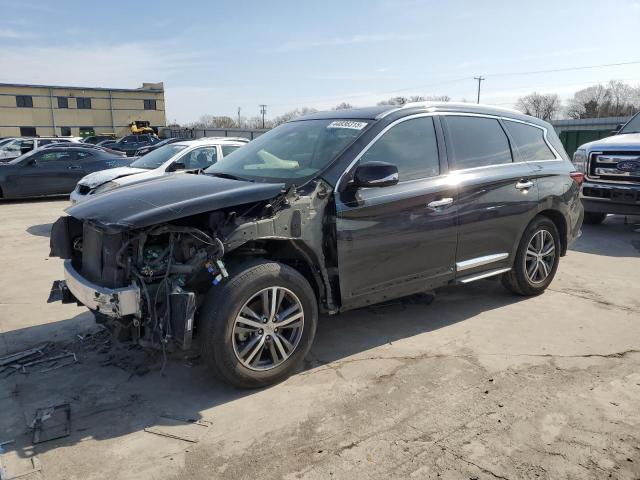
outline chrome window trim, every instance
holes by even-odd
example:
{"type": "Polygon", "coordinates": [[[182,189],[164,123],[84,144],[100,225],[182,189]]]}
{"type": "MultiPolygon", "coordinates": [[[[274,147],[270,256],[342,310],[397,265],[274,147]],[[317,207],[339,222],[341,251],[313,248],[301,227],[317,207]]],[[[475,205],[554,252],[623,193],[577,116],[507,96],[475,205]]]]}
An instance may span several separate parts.
{"type": "MultiPolygon", "coordinates": [[[[483,113],[457,112],[449,111],[450,112],[437,111],[429,112],[419,113],[400,118],[391,123],[372,139],[347,167],[341,175],[336,184],[336,191],[339,191],[344,177],[381,136],[396,125],[408,120],[422,117],[445,116],[469,116],[474,117],[489,118],[497,120],[506,120],[524,124],[537,128],[543,131],[543,138],[546,144],[556,156],[554,159],[544,160],[537,160],[529,162],[525,161],[513,161],[509,163],[502,163],[462,169],[453,169],[450,163],[449,174],[455,174],[489,168],[501,167],[511,165],[519,165],[546,162],[562,162],[564,160],[553,146],[548,140],[546,128],[529,122],[500,115],[487,114],[483,113]]],[[[380,115],[376,118],[383,118],[389,114],[403,109],[400,107],[380,115]]],[[[508,133],[505,132],[509,141],[508,133]]],[[[427,178],[437,178],[435,177],[424,177],[427,178]]],[[[413,179],[416,180],[424,180],[422,179],[413,179]]]]}
{"type": "Polygon", "coordinates": [[[542,162],[559,160],[563,160],[563,159],[558,152],[549,141],[547,134],[548,130],[544,127],[534,124],[533,123],[507,117],[500,117],[505,121],[509,121],[526,125],[539,129],[543,131],[543,139],[545,143],[550,149],[555,156],[554,159],[544,160],[534,160],[530,163],[537,162],[542,162]]]}
{"type": "MultiPolygon", "coordinates": [[[[410,115],[396,120],[389,124],[368,143],[345,169],[339,178],[335,190],[340,191],[343,179],[352,168],[371,147],[388,131],[395,126],[406,121],[417,118],[427,117],[431,117],[435,115],[435,113],[417,113],[419,114],[410,115]]],[[[436,178],[434,177],[424,177],[427,178],[436,178]]],[[[422,179],[412,179],[415,180],[424,180],[422,179]]],[[[434,125],[434,134],[436,129],[434,125]]]]}

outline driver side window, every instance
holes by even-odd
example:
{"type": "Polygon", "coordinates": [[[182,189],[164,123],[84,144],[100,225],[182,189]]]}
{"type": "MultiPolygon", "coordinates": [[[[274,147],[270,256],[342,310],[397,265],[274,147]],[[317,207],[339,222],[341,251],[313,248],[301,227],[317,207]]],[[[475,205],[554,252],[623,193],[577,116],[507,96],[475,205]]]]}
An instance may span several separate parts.
{"type": "Polygon", "coordinates": [[[401,122],[389,130],[373,144],[360,159],[361,164],[374,161],[386,162],[398,166],[399,182],[436,176],[440,174],[440,170],[436,134],[432,117],[421,117],[401,122]]]}

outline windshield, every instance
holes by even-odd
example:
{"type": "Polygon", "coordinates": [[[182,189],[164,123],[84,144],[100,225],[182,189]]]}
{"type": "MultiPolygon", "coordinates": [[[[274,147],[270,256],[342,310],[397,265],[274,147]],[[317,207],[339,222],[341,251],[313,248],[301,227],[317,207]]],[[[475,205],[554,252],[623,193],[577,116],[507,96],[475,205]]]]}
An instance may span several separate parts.
{"type": "Polygon", "coordinates": [[[151,169],[155,169],[159,167],[178,153],[186,148],[188,146],[171,144],[159,148],[149,153],[137,160],[131,163],[130,166],[134,168],[151,169]]]}
{"type": "Polygon", "coordinates": [[[0,146],[1,146],[5,145],[14,140],[13,138],[7,138],[9,139],[4,139],[0,140],[0,146]]]}
{"type": "Polygon", "coordinates": [[[619,134],[638,133],[640,133],[640,113],[638,113],[620,130],[619,134]]]}
{"type": "Polygon", "coordinates": [[[283,182],[289,184],[301,184],[312,178],[358,137],[367,125],[365,121],[335,120],[305,120],[286,123],[262,135],[255,140],[233,152],[204,171],[210,174],[222,174],[267,183],[283,182]]]}

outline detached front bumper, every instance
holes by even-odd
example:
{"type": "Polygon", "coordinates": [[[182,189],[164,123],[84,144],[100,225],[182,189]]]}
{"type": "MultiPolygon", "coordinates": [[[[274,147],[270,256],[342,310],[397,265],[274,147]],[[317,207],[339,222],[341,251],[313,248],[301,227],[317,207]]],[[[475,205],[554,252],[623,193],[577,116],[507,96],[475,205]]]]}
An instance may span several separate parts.
{"type": "Polygon", "coordinates": [[[129,315],[133,315],[139,318],[141,316],[140,303],[140,288],[134,284],[128,287],[113,289],[107,288],[94,284],[83,277],[73,268],[71,260],[65,260],[64,265],[65,286],[71,293],[79,303],[83,304],[91,310],[115,318],[119,318],[129,315]]]}

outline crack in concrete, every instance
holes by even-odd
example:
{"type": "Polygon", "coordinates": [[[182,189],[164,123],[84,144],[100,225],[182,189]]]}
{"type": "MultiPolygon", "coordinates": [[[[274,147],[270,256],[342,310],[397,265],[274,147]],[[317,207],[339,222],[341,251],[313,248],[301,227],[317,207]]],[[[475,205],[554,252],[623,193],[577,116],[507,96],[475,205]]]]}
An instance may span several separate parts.
{"type": "MultiPolygon", "coordinates": [[[[346,359],[335,361],[327,361],[317,358],[317,360],[323,364],[324,368],[319,368],[300,373],[299,376],[306,376],[330,370],[336,370],[345,365],[369,361],[384,360],[390,360],[410,362],[426,359],[449,358],[469,359],[481,357],[489,357],[500,356],[508,358],[521,357],[546,358],[623,358],[629,354],[640,353],[640,349],[628,349],[623,351],[604,354],[600,353],[565,355],[548,353],[488,353],[466,354],[428,354],[396,356],[374,356],[370,357],[346,359]]],[[[377,377],[382,379],[391,377],[407,364],[398,367],[391,373],[377,377]]],[[[338,375],[343,379],[343,375],[338,375]]]]}
{"type": "MultiPolygon", "coordinates": [[[[629,312],[636,313],[637,311],[635,308],[616,304],[600,298],[595,298],[587,294],[583,295],[573,291],[558,290],[551,288],[547,288],[547,290],[578,298],[585,300],[591,301],[600,305],[611,307],[624,311],[629,312]]],[[[594,291],[594,295],[596,295],[594,291]]]]}

